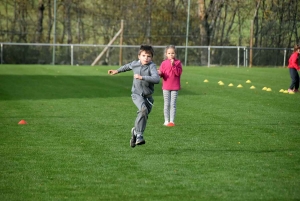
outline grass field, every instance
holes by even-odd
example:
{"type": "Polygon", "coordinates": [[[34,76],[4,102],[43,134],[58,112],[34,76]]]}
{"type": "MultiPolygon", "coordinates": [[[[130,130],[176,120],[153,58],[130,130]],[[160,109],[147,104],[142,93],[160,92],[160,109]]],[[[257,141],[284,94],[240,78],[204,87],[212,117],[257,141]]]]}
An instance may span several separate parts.
{"type": "Polygon", "coordinates": [[[154,107],[150,115],[145,135],[146,144],[133,149],[129,146],[130,132],[135,119],[137,110],[131,100],[130,94],[132,79],[132,72],[111,76],[107,76],[107,70],[115,67],[0,65],[0,200],[171,200],[300,200],[300,105],[300,94],[280,94],[279,89],[287,89],[290,83],[288,70],[283,68],[249,68],[217,67],[212,68],[184,67],[182,78],[182,89],[179,94],[177,106],[176,126],[171,128],[163,126],[163,104],[161,84],[156,86],[154,107]],[[17,125],[21,119],[27,120],[27,125],[17,125]],[[262,87],[270,87],[273,91],[263,91],[262,87]],[[220,87],[217,81],[223,81],[225,85],[220,87]],[[245,80],[251,80],[252,84],[247,84],[245,80]],[[235,86],[228,87],[229,82],[235,86]],[[238,83],[244,87],[237,88],[238,83]],[[257,89],[250,89],[252,85],[257,89]],[[209,82],[203,83],[206,78],[209,82]]]}

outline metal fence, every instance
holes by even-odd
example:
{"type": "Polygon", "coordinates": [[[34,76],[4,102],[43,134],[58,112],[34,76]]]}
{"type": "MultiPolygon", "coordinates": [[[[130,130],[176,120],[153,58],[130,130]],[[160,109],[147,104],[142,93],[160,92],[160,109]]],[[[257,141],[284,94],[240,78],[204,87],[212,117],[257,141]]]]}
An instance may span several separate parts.
{"type": "MultiPolygon", "coordinates": [[[[71,44],[57,44],[31,43],[0,43],[1,47],[1,64],[45,64],[68,65],[91,65],[98,56],[108,45],[71,44]]],[[[205,66],[209,67],[214,66],[230,66],[245,67],[249,66],[249,58],[250,48],[245,46],[176,46],[177,57],[187,66],[205,66]]],[[[252,66],[282,67],[287,65],[287,59],[292,52],[292,49],[288,48],[252,48],[252,66]]],[[[140,46],[138,45],[110,45],[106,52],[97,63],[97,65],[119,65],[127,63],[137,58],[137,53],[140,46]]],[[[160,63],[163,58],[163,54],[165,46],[154,46],[155,53],[154,58],[155,63],[160,63]]]]}

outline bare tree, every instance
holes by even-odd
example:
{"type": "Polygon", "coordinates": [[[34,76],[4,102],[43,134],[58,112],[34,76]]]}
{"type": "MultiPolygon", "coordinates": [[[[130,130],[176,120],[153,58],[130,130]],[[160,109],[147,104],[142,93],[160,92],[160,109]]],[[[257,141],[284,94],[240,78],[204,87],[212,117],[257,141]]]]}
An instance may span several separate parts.
{"type": "MultiPolygon", "coordinates": [[[[213,37],[213,32],[215,31],[215,27],[220,15],[222,9],[224,5],[224,0],[217,0],[219,1],[214,0],[210,0],[210,1],[207,7],[206,8],[206,4],[205,0],[198,0],[199,8],[199,16],[200,36],[200,40],[201,46],[209,46],[211,43],[211,37],[213,37]]],[[[208,60],[207,49],[203,49],[201,52],[201,64],[206,65],[208,60]]]]}
{"type": "Polygon", "coordinates": [[[48,17],[47,30],[46,41],[44,42],[49,43],[50,43],[51,34],[53,22],[52,17],[52,8],[51,4],[52,6],[51,2],[52,2],[51,0],[47,0],[47,5],[48,17]]]}
{"type": "Polygon", "coordinates": [[[72,4],[72,0],[65,0],[64,3],[63,8],[64,6],[64,29],[66,30],[67,34],[67,43],[70,44],[72,43],[72,37],[71,20],[71,12],[72,4]]]}
{"type": "Polygon", "coordinates": [[[43,25],[44,11],[45,9],[43,0],[39,0],[38,6],[37,19],[38,19],[37,22],[36,37],[35,41],[36,43],[40,43],[41,41],[42,34],[43,30],[43,25]]]}

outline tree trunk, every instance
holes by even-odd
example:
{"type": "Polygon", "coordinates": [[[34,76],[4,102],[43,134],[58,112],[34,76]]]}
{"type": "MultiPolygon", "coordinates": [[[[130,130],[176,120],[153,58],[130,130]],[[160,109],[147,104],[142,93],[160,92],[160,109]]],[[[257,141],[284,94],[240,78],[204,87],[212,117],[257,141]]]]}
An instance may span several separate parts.
{"type": "Polygon", "coordinates": [[[65,23],[67,34],[67,43],[70,44],[72,43],[72,36],[71,21],[71,15],[70,13],[72,5],[72,0],[68,0],[67,2],[66,0],[65,7],[65,23]]]}
{"type": "MultiPolygon", "coordinates": [[[[206,11],[205,0],[198,0],[199,6],[199,19],[200,37],[200,45],[203,46],[208,46],[208,36],[209,28],[207,20],[208,17],[206,11]]],[[[207,65],[208,58],[207,55],[207,49],[205,48],[206,49],[201,49],[200,62],[203,65],[207,65]]]]}
{"type": "MultiPolygon", "coordinates": [[[[214,36],[212,34],[215,30],[215,28],[220,15],[222,9],[224,5],[224,0],[220,0],[216,1],[214,0],[210,0],[209,6],[206,10],[205,0],[198,0],[199,8],[199,16],[200,36],[200,45],[203,46],[208,46],[212,43],[211,42],[210,38],[214,36]]],[[[203,65],[207,65],[208,63],[208,50],[209,49],[205,48],[201,50],[201,64],[203,65]]]]}
{"type": "Polygon", "coordinates": [[[151,5],[151,0],[148,0],[148,4],[147,8],[148,12],[147,16],[148,16],[147,32],[146,34],[147,38],[147,44],[151,44],[151,12],[152,14],[151,5]]]}
{"type": "Polygon", "coordinates": [[[38,8],[38,12],[37,16],[38,20],[36,32],[36,37],[35,41],[36,43],[40,43],[41,41],[42,34],[43,30],[43,15],[44,9],[45,9],[43,0],[40,0],[39,3],[38,8]]]}

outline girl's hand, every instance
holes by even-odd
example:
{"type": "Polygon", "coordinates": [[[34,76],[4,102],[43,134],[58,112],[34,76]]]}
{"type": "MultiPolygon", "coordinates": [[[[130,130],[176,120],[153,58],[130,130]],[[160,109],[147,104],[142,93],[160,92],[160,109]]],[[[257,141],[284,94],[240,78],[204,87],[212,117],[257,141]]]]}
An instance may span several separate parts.
{"type": "Polygon", "coordinates": [[[160,76],[161,75],[161,71],[159,70],[157,70],[157,72],[160,76]]]}
{"type": "Polygon", "coordinates": [[[171,62],[172,67],[174,63],[174,59],[169,60],[171,61],[171,62]]]}

